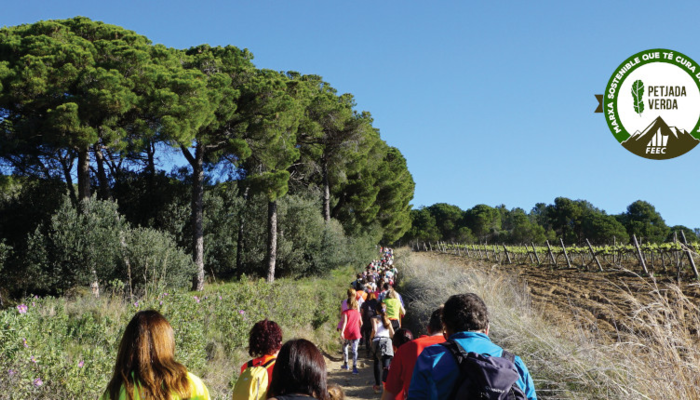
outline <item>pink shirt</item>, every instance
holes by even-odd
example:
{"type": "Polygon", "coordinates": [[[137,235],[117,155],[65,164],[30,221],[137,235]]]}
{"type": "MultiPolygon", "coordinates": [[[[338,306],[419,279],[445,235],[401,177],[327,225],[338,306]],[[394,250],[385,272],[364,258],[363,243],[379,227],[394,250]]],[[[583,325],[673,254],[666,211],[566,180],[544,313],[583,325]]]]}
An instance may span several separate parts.
{"type": "Polygon", "coordinates": [[[344,333],[344,338],[348,340],[355,340],[361,338],[361,317],[359,311],[355,309],[348,309],[343,312],[343,317],[347,318],[347,322],[344,333]]]}

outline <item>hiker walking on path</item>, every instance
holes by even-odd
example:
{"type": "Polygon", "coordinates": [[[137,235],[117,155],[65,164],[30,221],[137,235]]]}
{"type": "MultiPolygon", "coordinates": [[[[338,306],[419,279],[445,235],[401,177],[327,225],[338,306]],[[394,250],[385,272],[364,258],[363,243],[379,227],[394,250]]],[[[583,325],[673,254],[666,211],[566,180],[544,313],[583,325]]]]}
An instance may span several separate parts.
{"type": "Polygon", "coordinates": [[[241,366],[241,374],[234,388],[232,400],[257,400],[266,398],[268,389],[272,378],[277,355],[282,345],[282,331],[279,325],[273,321],[265,319],[256,323],[251,329],[249,336],[249,356],[255,357],[241,366]]]}
{"type": "Polygon", "coordinates": [[[373,326],[372,320],[377,314],[376,310],[379,303],[376,299],[375,293],[370,293],[367,301],[362,304],[361,309],[361,314],[363,323],[361,331],[362,335],[362,340],[366,349],[368,359],[371,355],[371,334],[373,326]]]}
{"type": "MultiPolygon", "coordinates": [[[[483,300],[472,293],[451,296],[444,305],[442,316],[443,327],[445,336],[448,340],[444,343],[425,348],[416,361],[409,389],[408,399],[416,400],[421,399],[442,400],[450,398],[454,390],[465,390],[464,382],[471,381],[468,376],[461,376],[456,355],[459,355],[464,367],[473,367],[478,369],[494,382],[504,381],[507,375],[512,373],[512,383],[506,388],[478,386],[480,392],[487,391],[518,390],[530,400],[537,400],[532,377],[522,360],[516,356],[509,360],[505,351],[489,339],[489,321],[487,308],[483,300]],[[488,370],[483,367],[489,365],[497,368],[488,370]],[[498,374],[497,378],[488,374],[498,374]]],[[[475,389],[478,385],[472,385],[475,389]]]]}
{"type": "Polygon", "coordinates": [[[401,319],[406,313],[405,309],[398,298],[398,294],[389,286],[386,297],[381,301],[386,307],[386,314],[392,325],[394,330],[398,330],[401,326],[401,319]]]}
{"type": "Polygon", "coordinates": [[[268,394],[268,399],[275,400],[307,400],[311,398],[322,400],[329,400],[329,395],[327,384],[327,373],[326,366],[323,356],[317,347],[310,341],[303,339],[295,339],[285,343],[280,350],[277,359],[275,371],[268,394]]]}
{"type": "Polygon", "coordinates": [[[390,367],[382,400],[404,400],[408,394],[409,387],[414,367],[417,359],[424,348],[443,342],[445,340],[442,334],[442,324],[441,320],[442,306],[433,312],[428,323],[427,329],[428,335],[424,335],[403,345],[396,353],[390,367]]]}
{"type": "Polygon", "coordinates": [[[344,357],[344,363],[341,369],[348,369],[348,347],[352,348],[353,363],[352,374],[360,374],[357,368],[358,348],[361,337],[361,327],[363,323],[359,310],[358,301],[354,296],[347,300],[348,309],[342,312],[342,319],[341,337],[344,341],[343,349],[344,357]]]}
{"type": "Polygon", "coordinates": [[[391,361],[394,355],[391,339],[394,335],[394,329],[387,315],[385,304],[380,303],[377,307],[377,316],[372,319],[372,345],[374,357],[374,373],[375,383],[373,386],[375,393],[380,393],[382,386],[382,382],[385,381],[391,361]]]}
{"type": "Polygon", "coordinates": [[[347,292],[347,297],[341,303],[340,309],[339,320],[337,327],[337,331],[340,331],[342,327],[343,319],[343,314],[347,309],[348,311],[348,303],[351,298],[357,299],[356,298],[356,290],[352,288],[348,288],[346,294],[347,292]]]}
{"type": "Polygon", "coordinates": [[[112,377],[101,400],[152,399],[172,399],[209,400],[210,396],[206,387],[198,377],[188,372],[185,366],[174,360],[175,340],[172,326],[157,310],[138,311],[127,325],[120,343],[112,377]]]}

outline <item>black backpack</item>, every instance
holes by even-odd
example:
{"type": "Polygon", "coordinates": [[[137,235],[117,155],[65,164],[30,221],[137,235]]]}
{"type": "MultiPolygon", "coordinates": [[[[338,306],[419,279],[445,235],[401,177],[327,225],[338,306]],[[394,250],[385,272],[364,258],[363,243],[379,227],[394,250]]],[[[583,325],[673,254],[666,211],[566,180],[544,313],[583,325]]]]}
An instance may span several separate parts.
{"type": "Polygon", "coordinates": [[[522,390],[516,383],[520,376],[514,364],[514,355],[504,350],[501,357],[485,357],[484,355],[472,352],[467,353],[458,343],[452,340],[440,343],[447,348],[456,360],[460,370],[460,375],[450,395],[449,400],[474,400],[478,399],[501,400],[526,400],[527,398],[522,390]]]}

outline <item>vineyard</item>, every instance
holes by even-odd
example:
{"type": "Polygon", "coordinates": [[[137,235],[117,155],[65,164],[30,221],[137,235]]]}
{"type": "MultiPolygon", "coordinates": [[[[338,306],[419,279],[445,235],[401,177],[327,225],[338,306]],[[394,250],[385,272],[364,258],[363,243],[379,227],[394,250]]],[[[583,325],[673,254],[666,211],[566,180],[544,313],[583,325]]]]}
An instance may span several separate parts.
{"type": "Polygon", "coordinates": [[[552,269],[565,268],[599,272],[625,269],[634,271],[643,276],[657,276],[673,277],[679,282],[683,280],[700,280],[696,262],[699,257],[700,243],[687,243],[684,238],[666,243],[647,243],[639,245],[635,236],[632,244],[624,245],[617,244],[593,247],[587,239],[587,246],[566,246],[561,239],[558,245],[551,244],[547,241],[545,246],[528,245],[480,244],[468,244],[437,242],[433,243],[414,243],[411,248],[415,251],[436,251],[442,253],[448,253],[471,259],[492,262],[499,264],[524,264],[548,267],[552,269]]]}

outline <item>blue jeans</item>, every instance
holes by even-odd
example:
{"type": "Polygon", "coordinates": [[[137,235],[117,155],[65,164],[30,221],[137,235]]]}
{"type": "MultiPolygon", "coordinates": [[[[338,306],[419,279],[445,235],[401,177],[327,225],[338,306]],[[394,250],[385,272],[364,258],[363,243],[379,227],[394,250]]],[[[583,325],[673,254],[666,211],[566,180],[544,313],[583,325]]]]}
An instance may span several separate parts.
{"type": "Polygon", "coordinates": [[[352,345],[353,361],[353,367],[356,367],[357,363],[358,353],[358,347],[360,340],[361,339],[357,339],[351,340],[345,339],[343,347],[344,359],[344,363],[348,365],[348,347],[352,345]]]}

